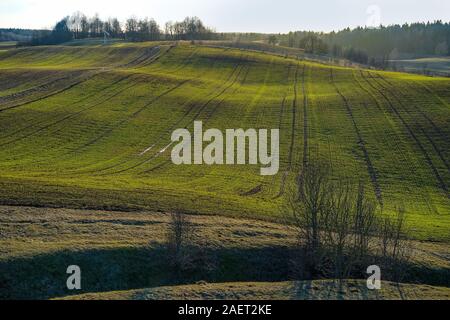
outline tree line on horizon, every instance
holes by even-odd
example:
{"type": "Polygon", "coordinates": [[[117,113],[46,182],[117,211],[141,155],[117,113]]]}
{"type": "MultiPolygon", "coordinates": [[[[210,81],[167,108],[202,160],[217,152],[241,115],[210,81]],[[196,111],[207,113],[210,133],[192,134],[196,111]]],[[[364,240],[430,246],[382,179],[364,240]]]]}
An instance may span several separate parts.
{"type": "Polygon", "coordinates": [[[25,45],[48,45],[64,43],[76,39],[97,38],[106,36],[110,38],[116,38],[132,41],[189,40],[222,40],[240,42],[262,41],[277,46],[303,49],[306,53],[326,56],[334,58],[343,58],[355,62],[380,68],[386,68],[390,60],[437,55],[443,56],[450,55],[450,23],[444,23],[440,20],[433,22],[383,26],[376,28],[358,27],[354,29],[347,28],[341,31],[328,33],[308,31],[298,31],[285,34],[237,33],[217,33],[213,28],[206,26],[198,17],[186,17],[183,21],[175,22],[166,22],[163,28],[153,19],[146,18],[140,19],[133,16],[121,23],[116,17],[103,20],[97,14],[92,17],[88,17],[79,11],[58,21],[53,30],[40,30],[33,33],[31,40],[24,42],[25,45]]]}
{"type": "Polygon", "coordinates": [[[36,45],[50,45],[63,43],[72,40],[103,37],[118,38],[130,41],[148,41],[171,40],[213,40],[216,33],[214,29],[207,27],[198,17],[186,17],[183,21],[175,22],[170,21],[165,23],[163,30],[154,19],[145,18],[139,19],[133,16],[129,18],[123,23],[116,18],[110,18],[104,21],[97,14],[90,18],[82,13],[78,12],[74,14],[66,17],[59,21],[51,31],[36,31],[32,38],[27,44],[36,45]]]}
{"type": "Polygon", "coordinates": [[[308,32],[300,31],[279,35],[278,40],[279,45],[295,48],[303,48],[307,53],[322,54],[340,58],[345,58],[359,63],[371,65],[378,67],[385,67],[389,60],[393,60],[401,58],[412,58],[420,56],[450,56],[450,23],[443,23],[440,19],[433,22],[383,26],[377,28],[359,27],[353,29],[347,28],[337,32],[324,33],[320,32],[308,32]]]}

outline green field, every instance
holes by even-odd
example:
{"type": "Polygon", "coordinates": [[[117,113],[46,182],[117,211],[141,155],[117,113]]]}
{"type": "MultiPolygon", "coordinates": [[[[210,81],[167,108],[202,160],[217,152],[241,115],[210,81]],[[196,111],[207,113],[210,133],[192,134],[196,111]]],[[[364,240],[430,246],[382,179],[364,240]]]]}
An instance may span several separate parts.
{"type": "Polygon", "coordinates": [[[176,46],[166,43],[115,43],[108,45],[85,45],[40,47],[0,50],[0,204],[132,210],[139,209],[162,211],[182,210],[190,213],[223,215],[278,220],[285,190],[305,164],[318,161],[330,163],[335,179],[363,180],[385,213],[391,213],[396,206],[405,206],[412,235],[419,240],[450,241],[450,203],[449,196],[450,174],[450,79],[337,67],[250,51],[183,44],[176,46]],[[170,137],[173,130],[185,127],[192,130],[194,120],[202,120],[205,129],[210,128],[280,128],[280,171],[275,177],[259,176],[259,166],[174,166],[170,158],[170,137]]]}
{"type": "Polygon", "coordinates": [[[412,59],[390,60],[391,65],[400,70],[408,72],[427,74],[438,75],[449,77],[450,75],[450,57],[444,56],[440,57],[431,57],[412,59]]]}

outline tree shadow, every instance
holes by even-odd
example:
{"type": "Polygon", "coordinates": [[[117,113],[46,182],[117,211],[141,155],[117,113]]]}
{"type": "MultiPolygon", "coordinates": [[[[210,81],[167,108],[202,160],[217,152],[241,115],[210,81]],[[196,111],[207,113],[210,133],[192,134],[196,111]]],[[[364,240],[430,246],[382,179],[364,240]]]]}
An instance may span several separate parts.
{"type": "MultiPolygon", "coordinates": [[[[201,248],[205,256],[213,261],[213,268],[207,269],[199,262],[195,267],[182,272],[177,272],[170,266],[166,247],[157,244],[146,247],[134,247],[88,250],[69,250],[23,258],[0,261],[0,299],[45,299],[77,294],[147,288],[163,286],[170,286],[195,283],[202,280],[211,283],[234,282],[275,282],[292,280],[291,263],[295,250],[287,247],[229,248],[201,248]],[[68,265],[78,265],[81,269],[81,281],[82,289],[71,291],[66,288],[66,281],[69,276],[66,272],[68,265]]],[[[415,265],[407,267],[411,276],[405,278],[404,282],[417,283],[425,283],[430,285],[449,286],[449,270],[444,268],[434,268],[415,265]]],[[[293,285],[292,294],[298,299],[313,299],[310,280],[293,285]]],[[[320,296],[326,299],[335,299],[344,298],[344,290],[335,290],[330,287],[328,292],[321,292],[320,296]]]]}
{"type": "Polygon", "coordinates": [[[214,270],[205,270],[202,265],[182,272],[181,277],[179,272],[175,272],[168,262],[167,251],[163,245],[154,247],[122,248],[75,251],[63,251],[26,258],[14,259],[0,262],[0,299],[45,299],[83,293],[125,290],[162,286],[167,286],[193,283],[203,280],[209,282],[262,281],[282,281],[288,278],[289,249],[272,247],[249,249],[230,248],[207,249],[206,255],[214,260],[214,270]],[[69,276],[66,272],[68,265],[78,265],[81,269],[81,290],[67,290],[66,281],[69,276]]]}

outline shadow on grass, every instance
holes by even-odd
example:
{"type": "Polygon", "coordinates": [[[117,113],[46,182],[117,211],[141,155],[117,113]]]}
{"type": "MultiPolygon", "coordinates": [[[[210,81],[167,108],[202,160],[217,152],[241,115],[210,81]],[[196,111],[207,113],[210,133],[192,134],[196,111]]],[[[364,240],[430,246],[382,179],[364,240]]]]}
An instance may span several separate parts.
{"type": "Polygon", "coordinates": [[[202,280],[211,282],[246,281],[281,281],[287,279],[288,273],[289,250],[285,248],[231,249],[208,250],[207,254],[215,259],[215,268],[211,272],[201,269],[183,273],[182,279],[168,265],[166,255],[166,249],[160,246],[151,248],[127,248],[104,250],[70,251],[62,251],[51,254],[0,262],[0,299],[44,299],[82,293],[134,289],[167,285],[187,284],[202,280]],[[69,291],[66,287],[66,281],[69,276],[66,272],[68,265],[78,265],[81,269],[81,280],[82,290],[69,291]]]}
{"type": "MultiPolygon", "coordinates": [[[[207,256],[214,260],[214,268],[206,271],[203,267],[183,273],[181,277],[168,265],[165,246],[126,248],[78,251],[62,251],[51,254],[38,255],[33,257],[16,259],[0,262],[0,299],[44,299],[82,293],[112,291],[195,283],[201,280],[209,282],[251,282],[255,281],[270,282],[291,280],[290,276],[290,259],[293,253],[291,249],[283,247],[245,248],[229,248],[207,249],[207,256]],[[67,276],[66,270],[69,265],[78,265],[81,269],[81,280],[82,290],[69,291],[66,287],[67,276]]],[[[419,282],[415,277],[420,275],[421,282],[432,285],[449,286],[449,270],[409,266],[414,278],[408,278],[403,282],[419,282]]]]}

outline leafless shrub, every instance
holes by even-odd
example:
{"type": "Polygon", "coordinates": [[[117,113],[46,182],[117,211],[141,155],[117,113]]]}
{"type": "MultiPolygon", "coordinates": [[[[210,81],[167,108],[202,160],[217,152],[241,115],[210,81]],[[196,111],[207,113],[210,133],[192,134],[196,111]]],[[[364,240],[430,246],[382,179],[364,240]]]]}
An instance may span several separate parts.
{"type": "Polygon", "coordinates": [[[168,226],[166,237],[167,248],[168,250],[169,263],[178,273],[188,269],[192,268],[193,260],[192,250],[193,244],[193,238],[195,233],[195,229],[188,216],[180,212],[175,212],[170,214],[170,220],[168,226]]]}
{"type": "Polygon", "coordinates": [[[309,279],[312,275],[320,272],[317,267],[324,265],[323,260],[325,253],[322,246],[321,236],[321,227],[324,223],[327,216],[327,208],[329,207],[331,190],[331,184],[328,177],[328,168],[324,166],[311,166],[298,177],[296,185],[291,187],[287,191],[287,210],[290,214],[291,220],[296,228],[299,246],[298,254],[297,258],[294,262],[296,275],[309,279]]]}
{"type": "Polygon", "coordinates": [[[334,182],[330,178],[330,172],[327,167],[319,164],[310,164],[299,176],[296,185],[287,192],[285,212],[288,213],[289,223],[294,225],[298,239],[298,254],[293,260],[294,276],[302,279],[316,277],[331,277],[339,279],[343,279],[362,275],[367,267],[372,264],[376,264],[389,272],[389,276],[396,279],[405,271],[401,269],[405,264],[408,254],[403,210],[395,220],[389,217],[379,218],[375,199],[369,198],[362,183],[355,188],[353,184],[347,181],[334,182]]]}
{"type": "Polygon", "coordinates": [[[397,216],[393,218],[385,216],[379,219],[378,224],[378,243],[382,264],[385,268],[385,273],[387,272],[390,278],[396,281],[400,282],[404,276],[405,272],[405,267],[410,259],[412,250],[411,243],[407,240],[407,235],[405,217],[405,212],[404,208],[397,208],[397,216]]]}
{"type": "Polygon", "coordinates": [[[207,274],[214,271],[217,266],[217,258],[211,250],[209,250],[208,240],[198,236],[197,228],[191,220],[188,215],[180,212],[175,212],[170,214],[170,218],[167,230],[166,238],[166,242],[169,266],[173,268],[176,274],[180,277],[187,273],[196,273],[207,274]]]}

